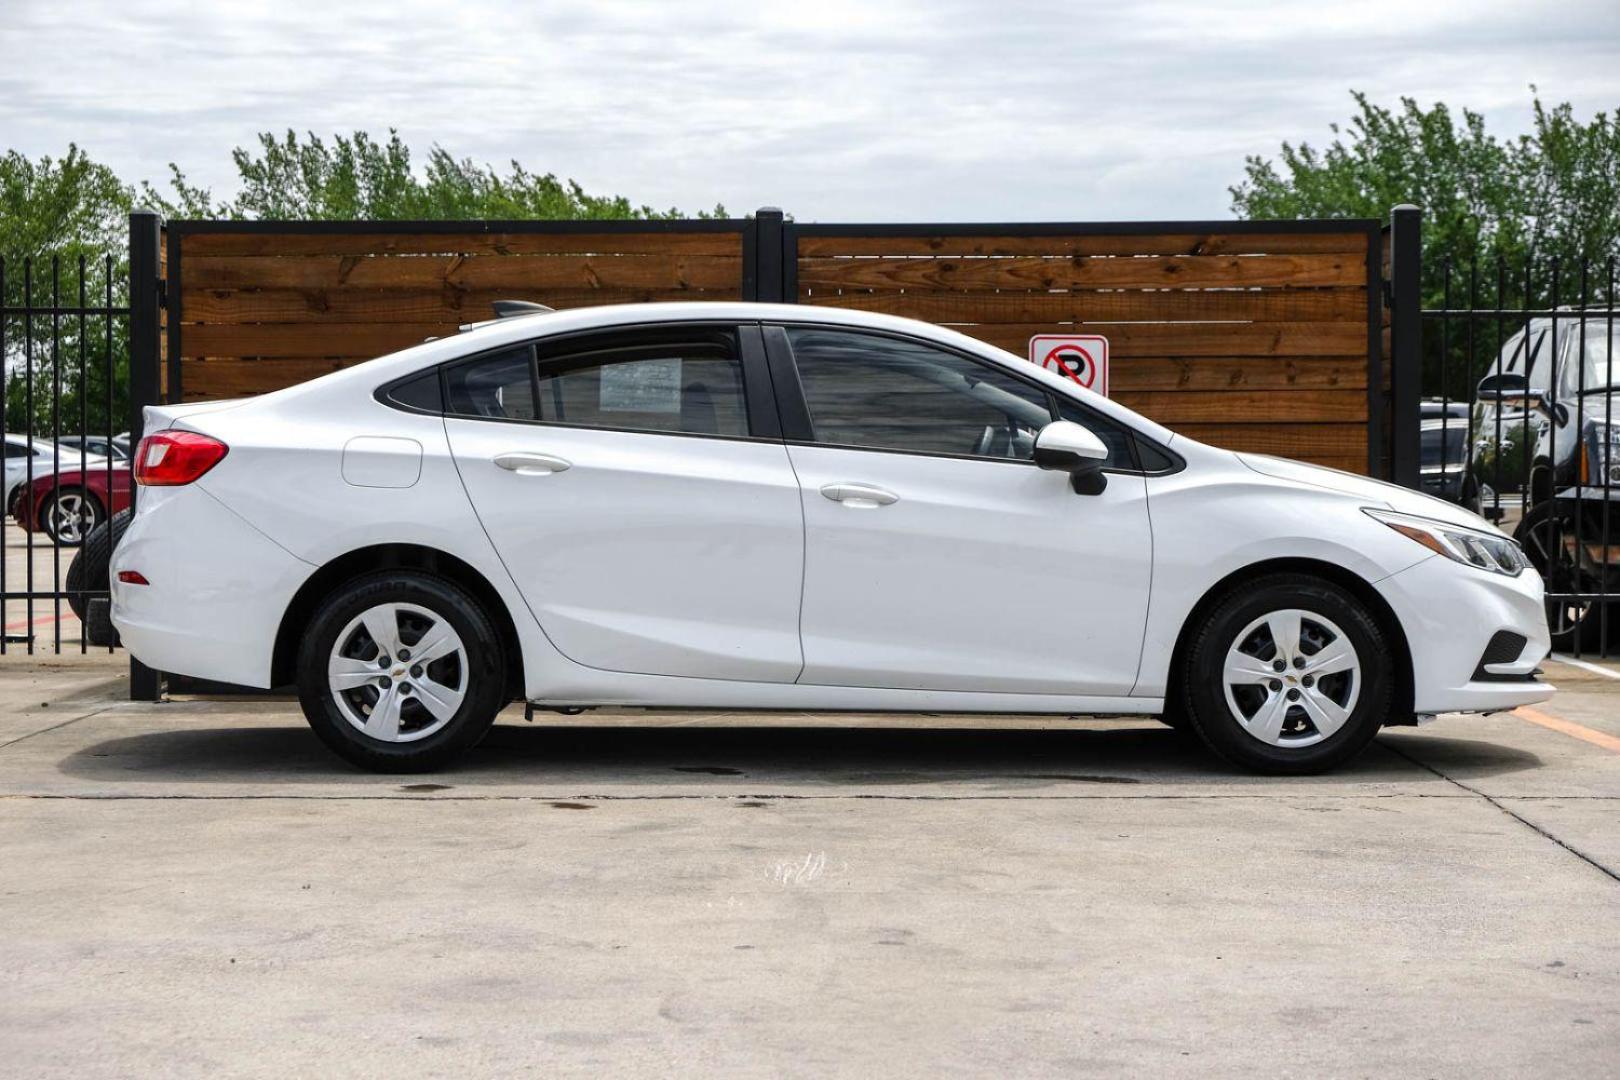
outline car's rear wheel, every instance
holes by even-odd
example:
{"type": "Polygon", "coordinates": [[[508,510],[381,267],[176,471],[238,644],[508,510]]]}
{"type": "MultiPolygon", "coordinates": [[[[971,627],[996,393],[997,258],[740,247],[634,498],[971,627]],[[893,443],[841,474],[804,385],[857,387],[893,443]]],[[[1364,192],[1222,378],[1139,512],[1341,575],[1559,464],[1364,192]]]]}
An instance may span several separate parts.
{"type": "Polygon", "coordinates": [[[102,521],[104,516],[100,502],[89,490],[79,487],[64,487],[45,496],[41,503],[38,518],[40,529],[58,546],[77,546],[83,543],[86,536],[102,521]]]}
{"type": "Polygon", "coordinates": [[[1363,603],[1338,585],[1306,575],[1287,573],[1268,576],[1229,593],[1193,629],[1180,674],[1181,703],[1192,726],[1211,749],[1229,761],[1264,773],[1307,774],[1331,769],[1357,756],[1388,718],[1394,688],[1389,649],[1384,632],[1363,603]]]}
{"type": "Polygon", "coordinates": [[[298,661],[298,690],[306,720],[326,745],[354,765],[380,772],[417,772],[437,768],[478,743],[505,702],[505,654],[490,616],[475,599],[449,580],[416,571],[389,571],[356,579],[338,590],[316,613],[303,640],[298,661]]]}

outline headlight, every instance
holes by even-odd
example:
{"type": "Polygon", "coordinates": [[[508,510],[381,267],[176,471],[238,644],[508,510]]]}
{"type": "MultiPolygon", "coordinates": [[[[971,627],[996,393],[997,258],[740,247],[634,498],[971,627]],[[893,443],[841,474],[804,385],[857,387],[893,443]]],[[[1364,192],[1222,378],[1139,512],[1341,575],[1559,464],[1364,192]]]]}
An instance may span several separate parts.
{"type": "Polygon", "coordinates": [[[1517,577],[1526,567],[1527,561],[1517,544],[1503,536],[1470,530],[1415,516],[1369,508],[1363,508],[1369,516],[1435,552],[1453,560],[1486,571],[1517,577]]]}
{"type": "Polygon", "coordinates": [[[1620,484],[1620,423],[1611,425],[1596,420],[1591,426],[1592,434],[1591,449],[1582,448],[1589,455],[1583,462],[1581,482],[1602,486],[1606,472],[1609,483],[1620,484]]]}

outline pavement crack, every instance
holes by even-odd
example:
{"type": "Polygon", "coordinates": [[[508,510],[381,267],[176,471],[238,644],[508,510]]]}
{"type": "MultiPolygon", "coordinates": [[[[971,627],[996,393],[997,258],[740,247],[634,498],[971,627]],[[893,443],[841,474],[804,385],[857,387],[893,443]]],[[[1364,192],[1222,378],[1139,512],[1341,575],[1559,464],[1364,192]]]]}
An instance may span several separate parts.
{"type": "Polygon", "coordinates": [[[118,707],[118,705],[107,705],[81,715],[75,716],[50,726],[23,734],[0,744],[0,751],[39,735],[45,734],[56,731],[78,722],[101,714],[118,707]]]}
{"type": "Polygon", "coordinates": [[[1541,826],[1517,813],[1496,798],[1449,775],[1387,742],[1380,740],[1380,745],[1396,755],[1441,779],[1482,800],[1503,814],[1565,850],[1617,883],[1620,883],[1620,871],[1611,868],[1560,838],[1541,826]]]}

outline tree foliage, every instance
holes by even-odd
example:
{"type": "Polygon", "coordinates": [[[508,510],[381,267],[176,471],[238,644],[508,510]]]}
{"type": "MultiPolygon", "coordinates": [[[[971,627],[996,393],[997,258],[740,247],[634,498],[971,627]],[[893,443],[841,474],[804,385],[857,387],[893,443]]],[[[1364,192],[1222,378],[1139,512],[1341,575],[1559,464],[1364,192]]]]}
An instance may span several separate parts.
{"type": "MultiPolygon", "coordinates": [[[[35,307],[76,306],[82,292],[89,306],[104,305],[110,276],[115,302],[121,304],[126,290],[128,218],[133,192],[106,166],[95,162],[74,144],[60,160],[47,156],[34,161],[13,150],[0,157],[0,258],[4,259],[3,303],[8,308],[20,308],[29,297],[35,307]]],[[[81,418],[91,431],[122,430],[127,406],[127,327],[124,320],[93,316],[83,321],[36,316],[29,320],[13,312],[3,319],[6,429],[49,433],[58,420],[63,432],[80,430],[81,418]],[[111,353],[113,405],[110,415],[107,406],[107,368],[111,353]],[[49,389],[60,381],[62,398],[53,411],[49,389]],[[85,380],[78,378],[81,349],[84,356],[85,380]],[[29,383],[33,383],[33,412],[29,413],[29,383]]]]}
{"type": "Polygon", "coordinates": [[[1483,263],[1500,258],[1515,266],[1558,257],[1566,266],[1600,262],[1620,250],[1620,118],[1599,112],[1583,124],[1566,102],[1549,108],[1536,96],[1531,132],[1505,141],[1487,132],[1483,115],[1464,108],[1458,115],[1444,103],[1425,108],[1410,98],[1402,98],[1399,109],[1376,105],[1363,93],[1352,94],[1358,110],[1347,125],[1332,125],[1333,141],[1321,150],[1307,143],[1284,143],[1276,159],[1253,155],[1246,160],[1244,181],[1230,189],[1234,213],[1243,218],[1366,217],[1386,219],[1393,205],[1412,202],[1424,210],[1425,252],[1464,263],[1477,258],[1483,263]]]}
{"type": "MultiPolygon", "coordinates": [[[[139,184],[139,202],[172,218],[286,220],[446,220],[469,219],[529,220],[681,217],[676,209],[658,211],[622,196],[592,195],[575,181],[530,171],[513,160],[505,173],[433,146],[422,169],[413,168],[411,151],[392,129],[385,141],[361,132],[325,140],[313,134],[259,134],[256,146],[232,151],[239,182],[235,193],[220,200],[171,163],[166,185],[139,184]]],[[[53,295],[74,307],[80,290],[79,259],[85,258],[84,289],[90,306],[105,304],[109,254],[115,304],[123,304],[126,290],[128,218],[137,190],[71,143],[64,157],[33,160],[12,149],[0,157],[0,258],[4,258],[4,307],[21,307],[29,278],[34,306],[49,306],[53,295]]],[[[123,430],[127,420],[128,321],[91,316],[81,328],[78,320],[10,315],[4,319],[5,420],[8,431],[78,432],[83,418],[89,431],[123,430]],[[59,379],[63,396],[53,411],[50,391],[59,379]],[[108,411],[108,352],[112,360],[112,407],[108,411]],[[85,384],[78,379],[80,347],[85,353],[85,384]]],[[[724,217],[722,206],[698,217],[724,217]]]]}
{"type": "MultiPolygon", "coordinates": [[[[505,173],[468,158],[457,158],[440,146],[432,146],[420,171],[413,167],[412,154],[395,130],[382,142],[363,132],[335,136],[329,141],[310,133],[301,137],[291,129],[282,136],[260,133],[256,150],[238,147],[232,154],[241,186],[233,198],[215,203],[210,192],[189,182],[178,166],[170,165],[170,196],[146,184],[143,189],[148,199],[170,216],[286,220],[574,220],[679,218],[682,212],[633,204],[627,197],[590,195],[575,181],[533,172],[513,160],[505,173]]],[[[722,206],[697,216],[723,217],[722,206]]]]}

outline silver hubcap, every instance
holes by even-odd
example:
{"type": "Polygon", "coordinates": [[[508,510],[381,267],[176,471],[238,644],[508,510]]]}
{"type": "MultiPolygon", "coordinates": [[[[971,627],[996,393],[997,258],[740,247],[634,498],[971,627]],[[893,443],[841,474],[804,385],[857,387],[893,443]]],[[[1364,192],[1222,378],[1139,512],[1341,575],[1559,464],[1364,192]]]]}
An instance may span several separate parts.
{"type": "Polygon", "coordinates": [[[59,540],[70,543],[79,543],[95,524],[95,508],[81,493],[63,492],[54,500],[50,513],[51,532],[59,540]]]}
{"type": "Polygon", "coordinates": [[[1250,735],[1269,745],[1301,748],[1324,740],[1341,728],[1353,712],[1361,686],[1361,663],[1352,643],[1339,627],[1318,613],[1287,608],[1262,616],[1239,633],[1226,655],[1223,676],[1224,696],[1233,716],[1250,735]]]}
{"type": "Polygon", "coordinates": [[[329,659],[328,682],[338,709],[353,726],[371,737],[390,742],[411,742],[434,734],[453,718],[466,695],[469,669],[464,643],[448,621],[425,607],[404,603],[375,605],[351,620],[339,634],[329,659]]]}

